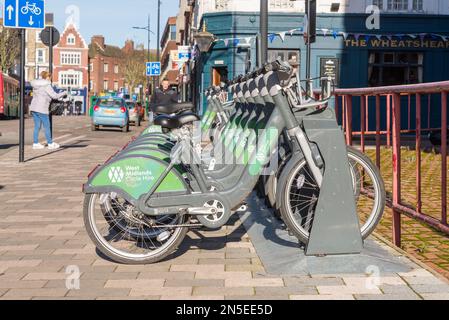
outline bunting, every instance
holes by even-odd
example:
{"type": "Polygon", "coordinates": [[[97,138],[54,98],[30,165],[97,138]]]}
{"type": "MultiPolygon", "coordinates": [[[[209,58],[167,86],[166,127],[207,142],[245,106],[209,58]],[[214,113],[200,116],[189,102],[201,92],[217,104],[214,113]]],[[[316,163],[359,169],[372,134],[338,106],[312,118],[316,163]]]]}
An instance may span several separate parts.
{"type": "MultiPolygon", "coordinates": [[[[357,41],[363,39],[367,42],[374,38],[381,40],[384,38],[391,40],[395,39],[403,40],[407,37],[413,39],[421,39],[422,42],[427,38],[431,38],[432,40],[436,40],[440,39],[444,41],[449,41],[449,35],[444,35],[432,33],[428,33],[406,34],[402,33],[394,34],[373,34],[349,33],[327,28],[317,28],[317,35],[322,35],[324,38],[330,35],[335,39],[341,37],[345,40],[352,38],[357,41]]],[[[285,42],[287,35],[291,36],[295,35],[303,36],[304,28],[301,27],[280,32],[272,33],[268,34],[268,39],[272,44],[278,36],[282,42],[285,42]]],[[[237,47],[240,44],[251,44],[251,42],[257,38],[254,36],[249,36],[251,37],[218,39],[214,42],[223,42],[226,47],[230,45],[237,47]]]]}

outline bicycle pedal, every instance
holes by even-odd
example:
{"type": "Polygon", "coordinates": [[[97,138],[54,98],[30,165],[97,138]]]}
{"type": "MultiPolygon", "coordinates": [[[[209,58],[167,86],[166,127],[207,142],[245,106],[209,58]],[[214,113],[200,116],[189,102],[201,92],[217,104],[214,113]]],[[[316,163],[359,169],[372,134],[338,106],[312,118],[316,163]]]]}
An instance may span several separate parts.
{"type": "Polygon", "coordinates": [[[214,157],[211,161],[208,169],[209,171],[213,171],[215,168],[216,163],[216,159],[214,157]]]}
{"type": "Polygon", "coordinates": [[[245,204],[243,205],[236,210],[236,212],[246,212],[248,209],[247,205],[245,204]]]}

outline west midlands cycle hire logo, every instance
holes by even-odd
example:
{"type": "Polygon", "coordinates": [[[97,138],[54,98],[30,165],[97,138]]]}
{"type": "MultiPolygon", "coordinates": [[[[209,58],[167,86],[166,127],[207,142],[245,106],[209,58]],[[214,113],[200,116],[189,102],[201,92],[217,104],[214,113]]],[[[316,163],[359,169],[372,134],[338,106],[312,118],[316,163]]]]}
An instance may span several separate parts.
{"type": "Polygon", "coordinates": [[[111,167],[111,168],[109,171],[108,176],[109,178],[112,183],[120,183],[123,181],[124,177],[124,172],[122,168],[118,167],[111,167]]]}

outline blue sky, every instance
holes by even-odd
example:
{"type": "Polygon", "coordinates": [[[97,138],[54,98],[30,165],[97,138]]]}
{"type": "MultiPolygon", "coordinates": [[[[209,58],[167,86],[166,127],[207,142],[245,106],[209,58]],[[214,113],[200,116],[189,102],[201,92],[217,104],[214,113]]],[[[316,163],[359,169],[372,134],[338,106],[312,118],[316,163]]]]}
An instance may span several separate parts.
{"type": "MultiPolygon", "coordinates": [[[[75,13],[77,10],[70,10],[72,5],[79,8],[79,12],[80,32],[89,44],[92,35],[97,34],[104,34],[107,44],[122,46],[127,38],[134,40],[136,44],[143,43],[147,46],[147,32],[142,30],[132,30],[133,26],[147,26],[147,15],[150,14],[152,30],[156,33],[157,27],[157,0],[46,0],[47,12],[53,12],[55,15],[55,24],[58,29],[62,30],[70,13],[66,13],[67,9],[75,13]]],[[[161,0],[161,34],[169,16],[176,16],[178,12],[179,0],[161,0]]],[[[156,36],[152,34],[151,41],[151,47],[156,48],[156,36]]]]}

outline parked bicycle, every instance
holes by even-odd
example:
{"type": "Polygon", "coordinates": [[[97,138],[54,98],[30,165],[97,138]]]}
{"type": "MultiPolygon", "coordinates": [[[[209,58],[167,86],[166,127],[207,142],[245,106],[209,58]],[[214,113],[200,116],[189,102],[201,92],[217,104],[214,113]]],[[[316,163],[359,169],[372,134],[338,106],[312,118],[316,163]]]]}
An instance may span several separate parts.
{"type": "MultiPolygon", "coordinates": [[[[239,77],[228,87],[234,101],[225,103],[221,100],[222,90],[210,89],[208,99],[208,110],[201,119],[191,112],[192,105],[184,104],[157,107],[157,114],[175,114],[157,116],[153,125],[104,164],[93,170],[85,186],[84,220],[88,234],[99,250],[114,261],[125,263],[156,263],[176,251],[190,228],[220,228],[228,222],[233,213],[245,209],[245,200],[257,185],[263,172],[272,159],[281,159],[280,164],[274,171],[271,179],[262,179],[267,198],[270,193],[272,205],[277,208],[289,231],[305,244],[309,241],[317,210],[323,210],[323,199],[333,198],[335,208],[342,207],[358,216],[363,239],[372,233],[382,216],[385,205],[385,193],[384,184],[378,170],[369,158],[344,144],[343,134],[337,124],[334,111],[327,106],[331,96],[331,82],[327,78],[322,89],[321,100],[315,100],[308,96],[303,97],[299,80],[288,63],[277,61],[243,77],[239,77]],[[194,123],[199,121],[202,129],[207,131],[211,146],[203,149],[195,139],[194,123]]],[[[342,227],[341,222],[332,220],[336,228],[342,227]]]]}

